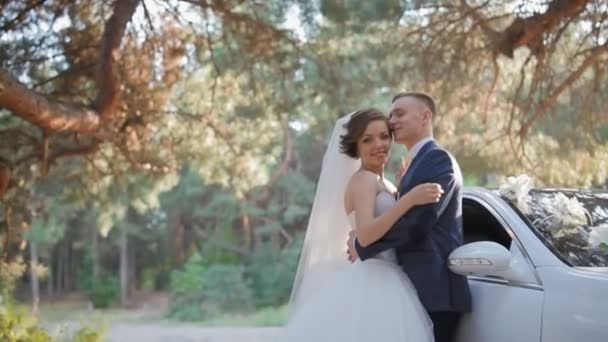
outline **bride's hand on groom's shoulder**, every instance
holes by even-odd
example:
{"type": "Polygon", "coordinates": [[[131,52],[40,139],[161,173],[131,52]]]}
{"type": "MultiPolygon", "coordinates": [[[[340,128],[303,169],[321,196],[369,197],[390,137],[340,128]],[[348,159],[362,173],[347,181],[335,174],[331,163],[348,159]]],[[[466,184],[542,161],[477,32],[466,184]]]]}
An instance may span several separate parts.
{"type": "Polygon", "coordinates": [[[349,233],[349,238],[347,242],[347,250],[348,260],[352,262],[356,261],[358,259],[358,255],[354,244],[355,243],[356,235],[356,231],[352,230],[349,233]]]}

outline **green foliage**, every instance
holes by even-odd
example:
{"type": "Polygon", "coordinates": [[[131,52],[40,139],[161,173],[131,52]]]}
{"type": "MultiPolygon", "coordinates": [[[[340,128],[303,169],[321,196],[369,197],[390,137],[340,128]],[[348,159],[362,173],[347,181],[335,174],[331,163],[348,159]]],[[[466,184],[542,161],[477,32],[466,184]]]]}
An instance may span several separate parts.
{"type": "Polygon", "coordinates": [[[169,173],[159,177],[141,173],[134,173],[130,172],[120,177],[112,177],[103,185],[98,194],[101,200],[94,204],[97,211],[97,226],[103,237],[108,236],[110,231],[117,223],[121,223],[125,221],[125,217],[131,209],[141,216],[152,210],[157,210],[160,206],[160,195],[165,192],[171,190],[177,183],[179,179],[178,175],[173,173],[169,173]]]}
{"type": "Polygon", "coordinates": [[[282,250],[277,246],[269,242],[258,248],[252,257],[248,265],[247,272],[250,283],[254,293],[254,300],[256,307],[277,306],[285,303],[289,298],[299,259],[303,238],[297,238],[286,249],[282,250]]]}
{"type": "Polygon", "coordinates": [[[467,186],[478,186],[482,185],[482,182],[479,176],[474,174],[465,174],[463,178],[464,178],[464,185],[467,186]]]}
{"type": "Polygon", "coordinates": [[[273,327],[282,326],[286,323],[287,313],[287,305],[283,305],[279,307],[265,307],[258,310],[254,313],[251,320],[253,325],[258,326],[266,326],[273,327]]]}
{"type": "MultiPolygon", "coordinates": [[[[257,308],[284,304],[289,297],[303,239],[296,230],[304,227],[314,195],[314,182],[293,172],[288,172],[270,190],[272,194],[270,202],[260,207],[256,199],[264,193],[253,192],[248,201],[246,210],[252,220],[260,221],[254,228],[258,241],[252,255],[244,257],[227,249],[221,248],[221,245],[238,245],[240,238],[232,228],[241,214],[239,207],[240,203],[237,198],[224,190],[211,188],[198,193],[197,198],[204,199],[204,204],[192,206],[192,201],[183,204],[182,213],[202,222],[209,235],[200,249],[190,257],[182,270],[173,271],[171,275],[171,295],[169,317],[184,320],[195,320],[213,317],[223,311],[245,310],[253,305],[257,308]],[[293,232],[296,237],[287,247],[282,247],[281,231],[293,232]]],[[[181,183],[172,191],[179,191],[183,194],[185,190],[200,186],[187,177],[182,180],[194,183],[189,187],[184,187],[181,183]]],[[[171,192],[166,195],[174,196],[171,192]]]]}
{"type": "Polygon", "coordinates": [[[258,309],[252,312],[226,313],[211,319],[204,322],[205,326],[256,326],[254,327],[262,326],[275,327],[284,325],[286,323],[287,315],[287,305],[283,305],[278,307],[266,307],[258,309]]]}
{"type": "Polygon", "coordinates": [[[27,312],[25,308],[17,306],[12,299],[6,295],[0,295],[0,340],[4,342],[51,342],[55,341],[60,342],[99,342],[103,341],[103,333],[87,327],[83,327],[75,331],[72,336],[66,334],[57,338],[50,335],[48,331],[38,326],[37,318],[27,312]]]}
{"type": "Polygon", "coordinates": [[[144,269],[142,272],[142,289],[148,291],[156,290],[157,288],[156,283],[158,275],[159,272],[157,267],[151,267],[144,269]]]}
{"type": "Polygon", "coordinates": [[[103,334],[100,333],[92,329],[84,327],[75,332],[72,342],[100,342],[104,341],[103,334]]]}
{"type": "Polygon", "coordinates": [[[199,254],[194,254],[185,264],[182,270],[175,270],[171,272],[170,281],[170,295],[171,295],[168,312],[168,317],[180,320],[189,321],[199,320],[205,317],[205,313],[202,308],[203,292],[204,285],[203,278],[205,272],[207,268],[203,263],[199,254]]]}
{"type": "Polygon", "coordinates": [[[53,339],[53,341],[58,342],[101,342],[106,340],[104,337],[103,329],[97,329],[87,326],[83,326],[71,334],[68,332],[63,332],[53,339]]]}
{"type": "Polygon", "coordinates": [[[110,306],[118,296],[119,292],[118,278],[116,276],[107,274],[100,277],[99,281],[95,282],[91,288],[86,291],[95,308],[106,308],[110,306]]]}
{"type": "Polygon", "coordinates": [[[18,256],[15,260],[7,262],[0,260],[0,293],[12,293],[18,280],[25,274],[27,268],[25,263],[22,257],[18,256]]]}
{"type": "Polygon", "coordinates": [[[322,0],[320,10],[324,16],[337,23],[352,22],[361,26],[374,21],[390,20],[397,20],[402,16],[402,0],[365,1],[367,0],[351,0],[347,1],[339,0],[322,0]]]}
{"type": "Polygon", "coordinates": [[[36,218],[32,221],[30,229],[27,231],[26,238],[30,241],[36,242],[40,245],[52,245],[62,238],[66,228],[65,223],[65,219],[58,215],[54,211],[54,213],[45,217],[36,218]]]}
{"type": "Polygon", "coordinates": [[[232,264],[207,264],[198,253],[193,255],[185,265],[183,270],[173,271],[171,275],[171,295],[168,316],[173,319],[190,321],[199,320],[213,320],[227,313],[248,311],[254,307],[262,310],[257,314],[255,319],[258,325],[271,325],[281,323],[285,315],[279,314],[271,307],[283,305],[289,298],[303,240],[300,235],[286,248],[282,249],[277,245],[269,241],[259,246],[249,260],[245,268],[241,266],[232,264]]]}
{"type": "Polygon", "coordinates": [[[52,341],[48,333],[42,329],[34,326],[30,326],[24,322],[23,314],[4,314],[0,315],[0,337],[3,341],[12,342],[41,342],[52,341]]]}
{"type": "Polygon", "coordinates": [[[93,288],[93,260],[90,254],[86,253],[81,260],[80,270],[78,274],[77,283],[77,287],[81,290],[87,291],[93,288]]]}
{"type": "Polygon", "coordinates": [[[603,125],[598,129],[598,133],[600,137],[603,141],[607,141],[608,139],[608,125],[603,125]]]}
{"type": "Polygon", "coordinates": [[[116,275],[102,269],[97,282],[93,278],[93,260],[88,252],[82,259],[78,282],[78,288],[85,292],[95,308],[107,308],[112,304],[119,294],[119,283],[116,275]]]}
{"type": "Polygon", "coordinates": [[[215,264],[208,268],[203,277],[204,286],[203,289],[204,295],[203,302],[203,306],[211,312],[213,308],[217,309],[216,314],[220,312],[231,312],[239,310],[246,310],[250,309],[252,298],[252,293],[250,289],[247,285],[244,276],[244,269],[241,265],[223,264],[215,264]]]}
{"type": "Polygon", "coordinates": [[[241,266],[228,264],[215,264],[207,267],[198,253],[191,256],[184,266],[184,270],[176,270],[171,273],[171,299],[169,308],[168,317],[180,320],[191,321],[201,320],[215,316],[222,312],[228,312],[238,310],[249,309],[252,298],[252,294],[244,278],[244,271],[241,266]]]}
{"type": "Polygon", "coordinates": [[[10,305],[2,308],[2,312],[0,312],[0,340],[8,342],[51,342],[52,339],[48,332],[41,328],[35,325],[35,320],[26,314],[24,310],[19,310],[14,308],[10,305]]]}

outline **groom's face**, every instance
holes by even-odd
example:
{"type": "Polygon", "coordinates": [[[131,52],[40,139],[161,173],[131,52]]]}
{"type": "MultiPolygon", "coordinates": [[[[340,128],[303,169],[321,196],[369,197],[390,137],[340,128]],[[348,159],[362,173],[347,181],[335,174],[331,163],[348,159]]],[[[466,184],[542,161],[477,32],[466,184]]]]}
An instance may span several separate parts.
{"type": "Polygon", "coordinates": [[[426,108],[420,101],[413,97],[405,96],[394,101],[391,108],[389,120],[393,131],[395,142],[408,145],[415,143],[424,132],[425,126],[427,120],[426,115],[426,108]]]}

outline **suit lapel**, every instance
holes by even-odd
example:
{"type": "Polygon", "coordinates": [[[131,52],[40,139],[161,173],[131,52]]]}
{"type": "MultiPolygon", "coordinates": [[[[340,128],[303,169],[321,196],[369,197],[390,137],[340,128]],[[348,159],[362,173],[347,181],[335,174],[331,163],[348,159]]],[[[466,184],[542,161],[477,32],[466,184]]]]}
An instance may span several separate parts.
{"type": "Polygon", "coordinates": [[[434,141],[430,141],[423,146],[420,150],[416,156],[412,161],[410,166],[406,174],[402,179],[400,184],[399,191],[401,195],[410,190],[413,186],[413,184],[410,184],[417,170],[420,165],[420,161],[423,155],[427,153],[431,148],[436,146],[436,143],[434,141]]]}

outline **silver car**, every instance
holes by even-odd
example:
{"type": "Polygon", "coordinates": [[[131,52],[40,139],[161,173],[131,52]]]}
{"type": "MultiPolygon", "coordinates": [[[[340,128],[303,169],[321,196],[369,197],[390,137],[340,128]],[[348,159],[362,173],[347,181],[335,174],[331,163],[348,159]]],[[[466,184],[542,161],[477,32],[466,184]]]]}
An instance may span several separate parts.
{"type": "Polygon", "coordinates": [[[451,271],[468,276],[473,299],[473,310],[463,318],[459,331],[459,342],[511,342],[515,341],[572,342],[608,342],[608,250],[603,245],[589,246],[589,236],[594,226],[604,226],[608,230],[608,192],[548,189],[530,191],[530,213],[525,214],[509,201],[499,196],[497,192],[482,188],[466,188],[463,200],[463,216],[465,245],[457,249],[450,255],[449,262],[451,271]],[[589,214],[588,223],[558,234],[547,224],[550,214],[541,204],[551,200],[559,193],[579,200],[589,214]]]}

